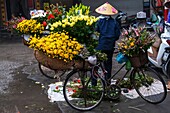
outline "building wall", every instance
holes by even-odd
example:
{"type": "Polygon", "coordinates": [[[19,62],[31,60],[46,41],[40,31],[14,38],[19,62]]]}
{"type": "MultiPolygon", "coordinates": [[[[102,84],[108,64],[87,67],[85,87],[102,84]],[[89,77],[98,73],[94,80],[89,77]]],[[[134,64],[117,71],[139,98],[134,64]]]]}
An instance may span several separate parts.
{"type": "Polygon", "coordinates": [[[6,4],[4,0],[0,0],[0,24],[2,25],[5,20],[6,22],[6,16],[7,18],[6,11],[6,4]]]}
{"type": "Polygon", "coordinates": [[[91,6],[91,8],[92,14],[97,15],[94,10],[99,6],[105,3],[106,2],[108,2],[118,10],[120,10],[127,13],[128,15],[132,15],[137,13],[138,12],[143,10],[143,0],[82,0],[82,2],[83,4],[91,6]]]}
{"type": "MultiPolygon", "coordinates": [[[[92,16],[93,15],[99,16],[98,15],[94,10],[99,6],[105,3],[106,2],[108,2],[113,5],[116,9],[121,10],[124,12],[128,13],[128,15],[132,15],[137,13],[138,12],[143,10],[143,0],[81,0],[84,5],[87,5],[91,7],[92,16]]],[[[16,0],[0,0],[1,5],[0,3],[1,9],[0,8],[1,13],[0,16],[1,23],[0,23],[2,26],[2,20],[7,20],[11,17],[8,15],[15,14],[17,14],[19,12],[23,11],[24,15],[29,18],[29,10],[30,10],[27,3],[27,0],[21,0],[22,8],[24,10],[19,9],[18,6],[19,5],[17,1],[16,3],[16,0]],[[7,15],[6,1],[9,1],[10,3],[10,8],[11,9],[8,9],[8,13],[7,15]],[[5,9],[5,13],[6,14],[2,13],[5,9]],[[10,10],[11,14],[9,14],[9,11],[10,10]]],[[[47,1],[48,2],[52,4],[58,3],[62,3],[62,4],[67,6],[69,8],[74,4],[80,0],[33,0],[34,2],[34,8],[39,9],[43,9],[43,2],[47,1]]]]}

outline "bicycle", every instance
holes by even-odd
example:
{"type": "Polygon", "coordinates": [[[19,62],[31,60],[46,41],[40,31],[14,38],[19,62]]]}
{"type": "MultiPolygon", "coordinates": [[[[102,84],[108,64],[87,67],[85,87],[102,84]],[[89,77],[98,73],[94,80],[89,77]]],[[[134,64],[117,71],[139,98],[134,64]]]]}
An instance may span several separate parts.
{"type": "Polygon", "coordinates": [[[126,71],[125,75],[115,84],[109,84],[111,79],[112,79],[124,68],[126,64],[123,64],[118,70],[118,71],[113,74],[110,79],[106,81],[105,76],[106,72],[102,62],[97,62],[99,63],[95,65],[88,69],[83,68],[78,70],[74,70],[69,73],[66,78],[63,87],[63,91],[64,97],[67,103],[73,108],[80,111],[86,111],[91,110],[98,106],[101,102],[102,101],[104,96],[106,96],[111,99],[118,99],[121,93],[121,89],[119,86],[119,84],[124,77],[128,75],[129,72],[130,74],[130,80],[131,84],[140,96],[146,101],[153,104],[157,104],[162,102],[165,100],[167,93],[166,85],[163,79],[156,71],[151,68],[146,64],[139,67],[134,67],[131,69],[126,71]],[[92,85],[92,79],[95,79],[97,84],[96,85],[92,85]],[[157,84],[159,84],[160,88],[157,87],[157,84]]]}

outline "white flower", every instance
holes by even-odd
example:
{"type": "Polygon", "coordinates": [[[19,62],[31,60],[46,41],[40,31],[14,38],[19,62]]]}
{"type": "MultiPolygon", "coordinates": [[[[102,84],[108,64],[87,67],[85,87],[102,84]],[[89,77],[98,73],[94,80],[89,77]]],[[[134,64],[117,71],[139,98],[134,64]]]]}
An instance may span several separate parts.
{"type": "Polygon", "coordinates": [[[35,18],[44,17],[46,16],[46,12],[45,14],[44,10],[35,10],[37,9],[30,11],[31,18],[35,18]]]}

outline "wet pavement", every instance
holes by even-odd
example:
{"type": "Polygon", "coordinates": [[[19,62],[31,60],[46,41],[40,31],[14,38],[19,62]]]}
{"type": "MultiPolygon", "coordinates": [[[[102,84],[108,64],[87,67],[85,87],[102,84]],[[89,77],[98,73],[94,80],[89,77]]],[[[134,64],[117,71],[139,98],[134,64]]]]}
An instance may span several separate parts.
{"type": "Polygon", "coordinates": [[[23,45],[20,37],[12,37],[12,38],[0,36],[0,89],[0,113],[61,113],[61,112],[56,103],[50,103],[46,93],[46,90],[47,86],[45,86],[45,85],[55,81],[51,81],[45,77],[40,73],[38,69],[38,65],[35,59],[33,54],[33,50],[23,45]],[[39,81],[40,79],[42,84],[37,84],[39,83],[35,81],[39,81]],[[41,88],[43,84],[45,88],[41,88]]]}
{"type": "MultiPolygon", "coordinates": [[[[81,111],[77,111],[68,106],[66,102],[60,102],[50,103],[47,94],[48,85],[57,81],[58,80],[52,80],[47,78],[41,74],[38,68],[38,64],[34,56],[33,50],[22,44],[21,38],[16,36],[11,38],[7,37],[0,37],[0,94],[0,113],[78,113],[81,111]]],[[[84,113],[169,113],[170,109],[169,105],[170,101],[170,97],[168,92],[166,100],[160,104],[156,105],[150,104],[140,98],[134,99],[129,99],[123,96],[121,96],[119,101],[104,101],[96,108],[92,110],[84,113]]],[[[115,61],[113,71],[117,69],[120,66],[115,61]]]]}

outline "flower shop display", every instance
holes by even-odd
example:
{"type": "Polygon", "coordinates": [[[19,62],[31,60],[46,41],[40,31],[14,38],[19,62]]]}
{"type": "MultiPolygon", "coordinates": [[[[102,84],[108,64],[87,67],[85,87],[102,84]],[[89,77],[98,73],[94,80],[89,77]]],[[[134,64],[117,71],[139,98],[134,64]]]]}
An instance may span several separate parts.
{"type": "Polygon", "coordinates": [[[148,60],[147,57],[147,52],[146,52],[149,48],[155,41],[154,37],[155,35],[150,33],[146,28],[138,27],[139,28],[130,27],[128,30],[124,29],[122,33],[123,38],[119,44],[118,42],[118,47],[120,51],[121,52],[125,55],[128,56],[129,60],[130,60],[133,67],[140,67],[140,66],[145,64],[145,62],[146,64],[148,60]]]}
{"type": "MultiPolygon", "coordinates": [[[[26,19],[21,22],[17,24],[16,31],[24,37],[23,43],[31,48],[35,49],[34,55],[38,62],[47,67],[51,69],[63,69],[82,68],[83,66],[83,60],[81,59],[86,59],[90,56],[95,56],[88,58],[91,60],[95,60],[97,59],[101,61],[106,60],[107,56],[99,51],[95,50],[96,45],[97,46],[98,42],[94,37],[94,35],[96,23],[98,19],[94,16],[90,15],[90,7],[82,4],[76,5],[71,8],[67,11],[65,11],[65,7],[57,4],[55,5],[51,4],[53,5],[50,5],[49,9],[43,10],[34,10],[30,11],[31,19],[26,19]]],[[[89,67],[89,63],[85,62],[85,67],[89,67]]],[[[95,65],[96,61],[92,61],[95,65]]]]}

